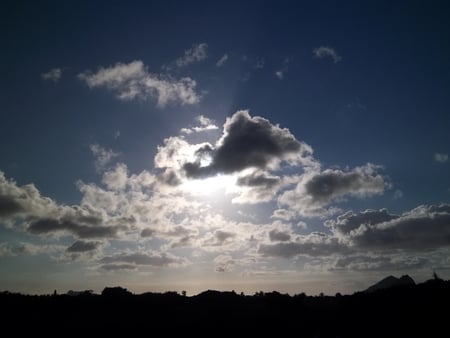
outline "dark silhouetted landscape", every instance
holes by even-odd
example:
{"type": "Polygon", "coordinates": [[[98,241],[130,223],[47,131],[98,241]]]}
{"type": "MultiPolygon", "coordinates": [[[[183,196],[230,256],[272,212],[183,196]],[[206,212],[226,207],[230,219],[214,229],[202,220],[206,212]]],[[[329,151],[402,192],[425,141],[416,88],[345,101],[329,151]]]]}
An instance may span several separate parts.
{"type": "Polygon", "coordinates": [[[436,277],[418,285],[408,276],[397,278],[390,276],[366,290],[349,295],[320,296],[309,296],[302,293],[291,296],[277,292],[258,292],[251,296],[230,292],[208,291],[189,297],[183,292],[147,293],[136,295],[121,287],[106,287],[99,296],[90,290],[80,292],[72,291],[62,295],[24,295],[5,291],[0,294],[3,329],[13,329],[17,333],[31,330],[35,333],[66,332],[92,332],[86,330],[99,329],[104,333],[139,332],[149,336],[156,332],[192,334],[238,334],[244,332],[259,334],[274,332],[277,336],[320,337],[428,337],[445,336],[447,329],[448,305],[450,301],[450,282],[436,277]]]}

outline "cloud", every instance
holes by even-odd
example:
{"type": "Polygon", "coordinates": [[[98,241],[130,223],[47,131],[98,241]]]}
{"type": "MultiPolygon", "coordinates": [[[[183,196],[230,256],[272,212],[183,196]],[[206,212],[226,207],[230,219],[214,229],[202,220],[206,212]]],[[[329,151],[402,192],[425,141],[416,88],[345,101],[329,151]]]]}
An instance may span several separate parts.
{"type": "Polygon", "coordinates": [[[57,83],[61,78],[63,70],[60,68],[54,68],[48,71],[49,72],[43,73],[41,74],[41,78],[46,81],[51,81],[55,83],[57,83]]]}
{"type": "Polygon", "coordinates": [[[321,47],[316,48],[313,50],[313,54],[315,58],[323,59],[326,58],[333,60],[334,63],[339,63],[342,59],[342,57],[336,52],[334,48],[329,47],[325,46],[321,46],[321,47]]]}
{"type": "Polygon", "coordinates": [[[270,241],[274,242],[277,241],[282,241],[280,242],[288,241],[291,239],[291,235],[289,233],[282,231],[276,230],[278,229],[274,229],[269,232],[269,237],[270,241]]]}
{"type": "Polygon", "coordinates": [[[314,232],[308,235],[300,235],[291,241],[280,241],[274,244],[259,244],[258,253],[264,256],[290,258],[300,255],[316,257],[328,256],[340,253],[344,254],[350,251],[348,247],[340,243],[338,239],[327,234],[316,232],[314,232]]]}
{"type": "Polygon", "coordinates": [[[391,249],[414,251],[423,251],[435,249],[450,245],[450,205],[446,204],[442,204],[438,206],[429,206],[423,205],[397,216],[388,221],[362,224],[350,234],[349,239],[351,243],[355,246],[373,250],[393,250],[391,249]]]}
{"type": "Polygon", "coordinates": [[[118,163],[114,169],[110,171],[104,173],[102,180],[102,181],[106,186],[108,189],[113,190],[121,190],[125,188],[128,182],[128,176],[127,174],[128,170],[126,165],[122,163],[118,163]]]}
{"type": "Polygon", "coordinates": [[[290,58],[286,58],[283,62],[283,63],[280,69],[276,71],[275,70],[275,75],[278,79],[282,80],[284,77],[289,67],[290,58]]]}
{"type": "Polygon", "coordinates": [[[175,62],[178,67],[184,67],[196,62],[199,62],[207,58],[207,51],[208,45],[205,43],[201,43],[199,44],[194,44],[193,43],[192,48],[185,50],[184,55],[176,60],[175,62]]]}
{"type": "Polygon", "coordinates": [[[264,169],[269,168],[276,168],[281,161],[286,161],[292,163],[299,162],[302,156],[306,156],[311,154],[312,150],[307,144],[300,142],[291,134],[289,130],[272,124],[267,120],[261,117],[251,117],[248,111],[243,110],[237,112],[225,121],[223,134],[215,146],[206,144],[196,150],[197,160],[194,162],[185,162],[184,169],[187,176],[195,178],[211,176],[220,173],[229,174],[241,171],[248,168],[264,169]],[[208,156],[212,159],[210,165],[202,165],[201,160],[202,156],[208,156]]]}
{"type": "Polygon", "coordinates": [[[229,57],[228,58],[228,54],[224,54],[216,63],[217,68],[218,67],[222,67],[227,61],[229,57]]]}
{"type": "Polygon", "coordinates": [[[103,242],[97,241],[83,241],[79,240],[75,242],[69,247],[68,247],[66,251],[70,253],[81,253],[95,251],[99,249],[102,246],[103,242]]]}
{"type": "Polygon", "coordinates": [[[64,252],[64,247],[60,245],[49,244],[43,245],[38,245],[30,243],[22,242],[15,244],[10,243],[6,242],[2,242],[0,245],[0,257],[7,257],[23,255],[31,255],[46,254],[64,252]]]}
{"type": "Polygon", "coordinates": [[[382,255],[350,255],[352,256],[339,257],[328,270],[335,271],[346,271],[350,270],[355,271],[394,271],[403,270],[420,269],[428,266],[429,267],[431,263],[428,259],[424,257],[396,255],[392,256],[382,255]]]}
{"type": "Polygon", "coordinates": [[[252,204],[271,201],[276,194],[281,184],[281,180],[280,177],[267,174],[267,173],[255,171],[247,175],[238,177],[235,184],[240,188],[236,190],[237,197],[232,198],[232,203],[250,203],[252,204]]]}
{"type": "Polygon", "coordinates": [[[110,226],[94,225],[78,223],[69,219],[58,219],[45,218],[30,222],[27,231],[33,234],[43,235],[61,232],[68,232],[80,238],[112,238],[117,237],[119,231],[127,229],[121,226],[110,226]]]}
{"type": "Polygon", "coordinates": [[[97,170],[97,171],[101,171],[105,169],[107,166],[112,160],[120,155],[121,154],[113,151],[114,150],[104,148],[97,144],[90,144],[90,149],[95,158],[95,166],[97,170]]]}
{"type": "Polygon", "coordinates": [[[108,271],[112,271],[131,270],[136,270],[137,268],[137,266],[133,264],[128,264],[124,263],[126,264],[104,264],[99,267],[102,269],[108,271]]]}
{"type": "Polygon", "coordinates": [[[443,163],[448,162],[449,158],[448,154],[440,153],[435,153],[434,155],[434,159],[436,162],[443,163]]]}
{"type": "Polygon", "coordinates": [[[136,99],[146,100],[151,99],[155,99],[158,107],[164,107],[170,103],[174,103],[183,105],[199,103],[201,97],[196,91],[197,82],[189,77],[184,77],[178,80],[168,76],[150,74],[141,60],[136,60],[126,64],[122,63],[118,63],[113,66],[105,68],[101,68],[96,72],[86,71],[78,75],[78,78],[83,81],[91,88],[104,87],[117,93],[117,98],[124,101],[128,101],[136,99]]]}
{"type": "Polygon", "coordinates": [[[191,134],[195,132],[196,133],[207,131],[215,130],[220,129],[216,126],[212,120],[202,115],[201,115],[196,118],[196,119],[199,123],[201,125],[189,128],[183,128],[179,131],[183,134],[187,134],[187,135],[191,134]]]}
{"type": "Polygon", "coordinates": [[[215,271],[218,272],[227,272],[232,270],[234,265],[235,265],[235,260],[229,255],[222,254],[214,258],[213,263],[214,261],[215,267],[215,271]]]}
{"type": "Polygon", "coordinates": [[[100,263],[108,264],[121,263],[125,263],[140,266],[152,266],[157,267],[176,266],[183,265],[187,264],[187,260],[183,258],[175,256],[169,253],[159,253],[155,252],[145,253],[123,253],[116,255],[110,256],[106,256],[100,259],[100,263]]]}
{"type": "Polygon", "coordinates": [[[380,167],[369,163],[363,166],[356,167],[351,170],[327,169],[323,171],[312,170],[301,175],[298,183],[294,190],[288,190],[281,195],[278,200],[281,205],[286,205],[297,211],[301,215],[309,217],[314,216],[323,216],[329,214],[332,210],[324,208],[329,204],[340,200],[348,196],[363,198],[381,194],[390,186],[385,177],[378,173],[380,167]]]}

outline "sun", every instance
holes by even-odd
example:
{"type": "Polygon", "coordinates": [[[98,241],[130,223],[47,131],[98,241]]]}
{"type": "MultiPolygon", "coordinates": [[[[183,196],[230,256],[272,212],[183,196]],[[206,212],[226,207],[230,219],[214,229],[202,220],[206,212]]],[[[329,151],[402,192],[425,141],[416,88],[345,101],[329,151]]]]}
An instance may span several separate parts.
{"type": "Polygon", "coordinates": [[[196,196],[209,196],[216,195],[221,193],[224,194],[235,186],[236,178],[232,175],[218,175],[202,179],[189,179],[184,182],[181,187],[183,191],[196,196]]]}

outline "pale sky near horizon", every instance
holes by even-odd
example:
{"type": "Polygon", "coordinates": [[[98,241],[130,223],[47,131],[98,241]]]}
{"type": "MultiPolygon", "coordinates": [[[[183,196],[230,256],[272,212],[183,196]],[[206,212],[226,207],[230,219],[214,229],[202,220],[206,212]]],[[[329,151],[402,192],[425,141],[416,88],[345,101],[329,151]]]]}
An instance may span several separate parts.
{"type": "Polygon", "coordinates": [[[206,289],[235,290],[251,294],[259,290],[309,294],[359,291],[387,275],[410,275],[419,282],[431,277],[434,270],[443,278],[450,278],[450,39],[449,4],[444,1],[365,1],[244,1],[219,2],[193,1],[41,1],[6,1],[1,3],[0,107],[0,289],[30,293],[90,289],[100,292],[104,286],[122,285],[134,292],[180,290],[193,294],[206,289]]]}

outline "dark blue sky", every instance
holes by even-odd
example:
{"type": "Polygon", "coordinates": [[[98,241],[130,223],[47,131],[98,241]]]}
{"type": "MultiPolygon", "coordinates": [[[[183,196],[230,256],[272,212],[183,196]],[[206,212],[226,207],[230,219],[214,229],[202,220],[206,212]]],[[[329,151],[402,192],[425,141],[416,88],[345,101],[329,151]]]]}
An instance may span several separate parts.
{"type": "MultiPolygon", "coordinates": [[[[267,162],[241,167],[231,174],[262,178],[269,185],[268,175],[276,175],[276,186],[247,186],[245,192],[229,192],[212,208],[225,219],[243,222],[246,215],[252,215],[246,221],[289,232],[292,246],[307,242],[305,238],[294,238],[295,234],[332,233],[332,241],[358,243],[355,238],[342,238],[322,224],[350,210],[356,213],[369,209],[387,209],[401,219],[410,217],[419,206],[436,206],[449,202],[450,104],[450,5],[445,1],[367,1],[228,1],[223,3],[202,1],[72,1],[6,1],[1,3],[0,58],[0,170],[19,189],[32,182],[43,197],[49,197],[56,205],[86,208],[92,202],[107,224],[114,217],[131,215],[118,211],[113,215],[83,189],[80,183],[99,188],[106,184],[105,175],[117,169],[116,163],[126,164],[128,177],[147,171],[159,182],[163,171],[176,173],[182,185],[190,179],[176,163],[192,161],[184,157],[173,157],[173,162],[160,163],[154,157],[164,152],[164,139],[171,137],[186,141],[178,150],[207,141],[212,145],[210,166],[217,175],[228,174],[218,166],[221,142],[217,143],[227,117],[232,126],[245,121],[263,126],[257,115],[269,121],[272,128],[288,128],[295,139],[312,147],[315,169],[297,161],[294,167],[283,151],[263,155],[267,162]],[[192,102],[184,97],[182,79],[195,82],[192,102]],[[216,126],[217,130],[181,135],[180,128],[216,126]],[[295,215],[274,226],[276,209],[287,210],[295,215]],[[117,99],[120,92],[132,88],[140,92],[130,99],[117,99]],[[100,153],[93,150],[93,144],[111,157],[99,166],[100,153]],[[130,75],[132,61],[142,62],[137,75],[130,75]],[[187,55],[195,57],[182,65],[176,62],[187,55]],[[169,103],[157,104],[162,95],[168,95],[169,103]],[[294,227],[298,222],[306,222],[307,230],[294,227]],[[247,198],[245,203],[232,203],[233,198],[247,198]],[[240,110],[248,110],[250,115],[233,115],[240,110]],[[119,63],[125,67],[119,80],[119,63]],[[203,57],[194,53],[204,47],[203,57]],[[222,65],[217,62],[226,55],[222,65]]],[[[219,231],[234,233],[225,225],[206,230],[187,223],[193,215],[166,216],[174,223],[155,230],[155,238],[137,239],[129,234],[158,222],[147,218],[128,225],[127,236],[114,235],[130,244],[113,245],[109,237],[85,237],[62,226],[68,215],[42,212],[12,214],[11,186],[4,182],[0,197],[9,203],[0,204],[0,223],[4,222],[2,247],[5,267],[22,255],[10,253],[25,236],[34,245],[68,245],[75,240],[84,241],[83,257],[70,260],[75,269],[94,269],[108,255],[119,255],[137,245],[160,255],[178,253],[169,249],[172,238],[167,227],[189,226],[191,243],[181,250],[206,251],[205,261],[220,262],[206,246],[208,234],[219,231]],[[31,226],[38,217],[57,219],[59,237],[45,237],[51,232],[31,235],[31,226]]],[[[230,242],[239,235],[230,236],[226,247],[219,254],[232,256],[235,276],[251,269],[241,261],[255,255],[259,270],[270,256],[284,259],[266,265],[278,271],[305,271],[311,253],[300,251],[290,255],[263,249],[277,242],[271,237],[269,245],[261,238],[254,248],[230,242]]],[[[442,263],[435,257],[425,257],[399,246],[404,259],[429,259],[421,268],[428,269],[442,263]]],[[[147,196],[153,203],[169,192],[154,188],[147,196]]],[[[137,205],[129,190],[124,196],[113,189],[115,198],[123,198],[130,205],[137,205]]],[[[255,152],[264,152],[264,143],[254,143],[255,152]]],[[[326,271],[331,259],[327,255],[320,264],[326,271]]],[[[433,248],[443,250],[449,247],[442,243],[433,248]]],[[[43,257],[40,263],[50,265],[48,258],[43,257]]],[[[339,260],[340,250],[331,256],[339,260]]],[[[190,269],[185,261],[181,269],[190,269]]],[[[130,258],[119,262],[131,264],[130,258]]],[[[244,143],[255,139],[242,138],[244,143]]]]}

